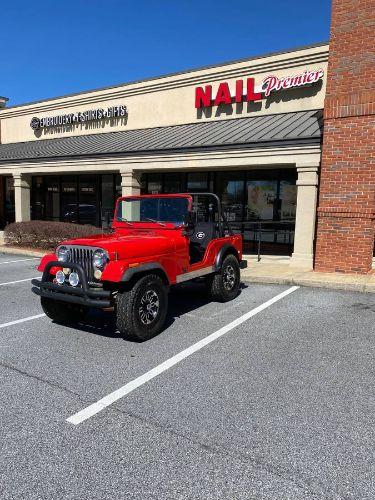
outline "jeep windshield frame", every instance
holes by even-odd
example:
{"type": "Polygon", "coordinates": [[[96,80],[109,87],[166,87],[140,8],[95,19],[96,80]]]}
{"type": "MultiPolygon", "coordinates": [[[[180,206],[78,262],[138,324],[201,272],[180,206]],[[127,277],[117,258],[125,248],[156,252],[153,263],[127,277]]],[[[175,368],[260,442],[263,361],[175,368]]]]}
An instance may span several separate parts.
{"type": "Polygon", "coordinates": [[[189,195],[174,194],[172,195],[146,195],[123,197],[119,198],[116,204],[114,222],[114,227],[124,227],[123,224],[128,226],[136,224],[144,225],[156,224],[162,228],[173,227],[179,227],[183,225],[192,206],[192,199],[189,195]]]}

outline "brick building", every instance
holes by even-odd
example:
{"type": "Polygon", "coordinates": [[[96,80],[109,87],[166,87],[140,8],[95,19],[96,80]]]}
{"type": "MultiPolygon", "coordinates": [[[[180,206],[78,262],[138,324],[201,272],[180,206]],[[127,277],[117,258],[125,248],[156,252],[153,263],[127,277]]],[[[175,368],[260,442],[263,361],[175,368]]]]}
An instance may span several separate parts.
{"type": "Polygon", "coordinates": [[[375,51],[374,22],[375,0],[333,0],[327,85],[324,107],[324,131],[320,180],[315,269],[319,271],[365,273],[371,269],[374,249],[375,205],[375,116],[375,51]]]}

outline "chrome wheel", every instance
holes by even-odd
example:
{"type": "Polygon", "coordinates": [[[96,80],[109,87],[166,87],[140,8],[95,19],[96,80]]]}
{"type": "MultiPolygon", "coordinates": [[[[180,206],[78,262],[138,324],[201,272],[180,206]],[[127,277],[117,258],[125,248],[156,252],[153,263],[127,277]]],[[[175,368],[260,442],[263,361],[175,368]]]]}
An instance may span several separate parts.
{"type": "Polygon", "coordinates": [[[154,290],[147,290],[142,297],[140,302],[139,313],[140,318],[141,322],[145,325],[149,325],[154,321],[158,314],[159,310],[159,298],[157,294],[154,290]]]}
{"type": "Polygon", "coordinates": [[[236,282],[236,274],[235,270],[232,265],[227,265],[223,273],[223,285],[226,291],[232,290],[236,282]]]}

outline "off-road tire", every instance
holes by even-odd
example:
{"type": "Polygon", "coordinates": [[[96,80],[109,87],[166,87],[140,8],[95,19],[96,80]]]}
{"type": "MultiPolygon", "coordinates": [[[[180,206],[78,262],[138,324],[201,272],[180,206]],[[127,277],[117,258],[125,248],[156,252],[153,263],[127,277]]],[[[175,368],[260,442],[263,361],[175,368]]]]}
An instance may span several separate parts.
{"type": "Polygon", "coordinates": [[[43,297],[41,297],[41,305],[44,312],[48,317],[58,323],[67,324],[71,324],[76,323],[83,320],[86,316],[88,312],[89,308],[85,306],[58,301],[43,297]]]}
{"type": "Polygon", "coordinates": [[[206,283],[209,296],[212,300],[219,302],[227,302],[233,300],[239,294],[240,280],[240,269],[238,260],[234,255],[230,254],[224,258],[220,271],[207,277],[206,283]]]}
{"type": "Polygon", "coordinates": [[[128,340],[144,341],[150,339],[162,330],[166,317],[168,306],[168,295],[167,288],[160,277],[155,274],[149,274],[140,278],[129,291],[118,292],[116,303],[116,326],[123,337],[128,340]]]}

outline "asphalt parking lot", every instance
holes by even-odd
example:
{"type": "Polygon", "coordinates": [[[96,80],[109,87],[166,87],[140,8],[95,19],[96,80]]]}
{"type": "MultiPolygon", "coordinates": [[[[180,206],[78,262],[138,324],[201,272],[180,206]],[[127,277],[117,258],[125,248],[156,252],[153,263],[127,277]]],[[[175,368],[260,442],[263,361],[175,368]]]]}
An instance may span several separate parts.
{"type": "Polygon", "coordinates": [[[31,293],[30,279],[39,275],[34,268],[39,260],[28,260],[24,257],[0,254],[0,498],[5,499],[247,499],[373,499],[375,495],[375,393],[374,388],[375,312],[374,295],[275,285],[245,284],[237,300],[225,305],[207,302],[199,285],[185,286],[171,294],[167,329],[157,337],[145,343],[129,343],[117,335],[110,313],[96,312],[75,328],[55,324],[43,315],[38,298],[31,293]],[[136,388],[75,425],[68,419],[115,391],[132,383],[182,352],[186,354],[168,369],[160,369],[136,388]],[[205,339],[218,332],[208,344],[205,339]]]}

